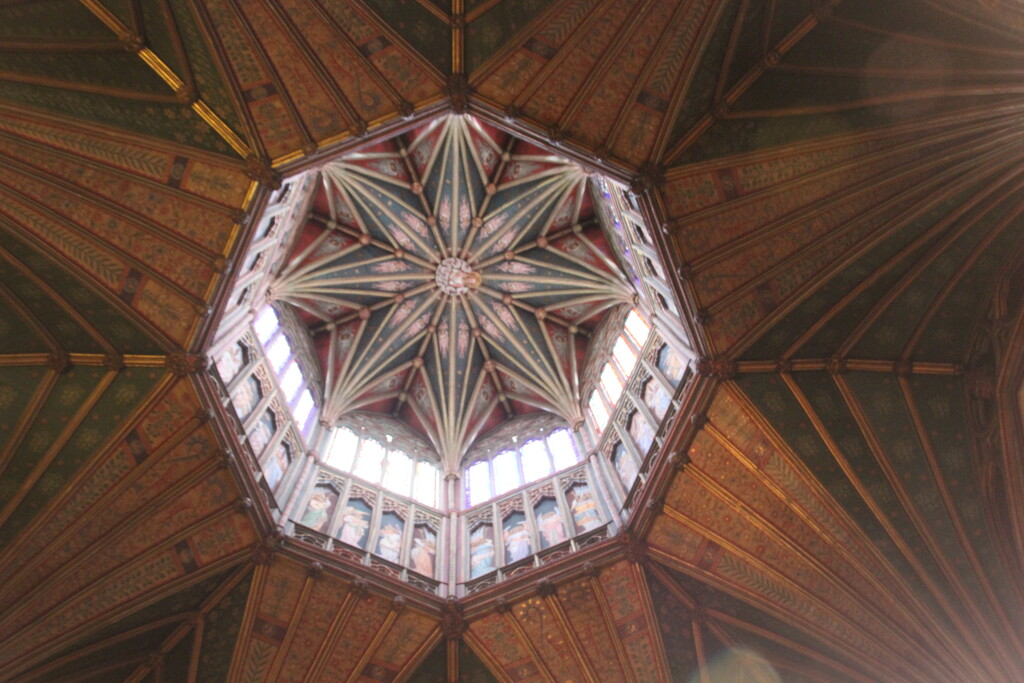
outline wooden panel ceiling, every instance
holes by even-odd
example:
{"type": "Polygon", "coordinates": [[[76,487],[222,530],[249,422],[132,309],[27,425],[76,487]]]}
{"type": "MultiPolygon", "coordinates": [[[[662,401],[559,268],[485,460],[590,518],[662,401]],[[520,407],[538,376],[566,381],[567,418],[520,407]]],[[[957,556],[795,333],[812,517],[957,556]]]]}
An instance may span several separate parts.
{"type": "Polygon", "coordinates": [[[485,666],[497,680],[668,680],[765,665],[735,651],[756,651],[787,680],[995,680],[1021,678],[1024,548],[1024,471],[1018,390],[1022,378],[1021,81],[1024,19],[1015,3],[950,0],[640,2],[632,13],[615,1],[392,3],[293,1],[271,9],[230,0],[136,3],[117,0],[54,1],[0,6],[0,303],[0,667],[21,680],[176,680],[318,675],[383,680],[464,680],[485,666]],[[204,338],[205,318],[252,205],[275,181],[274,168],[403,114],[464,103],[501,112],[576,155],[602,157],[647,188],[663,214],[697,326],[711,400],[706,422],[688,449],[691,462],[637,518],[649,548],[646,570],[622,558],[471,614],[462,640],[442,641],[441,605],[400,605],[376,583],[363,597],[351,577],[317,573],[309,558],[289,548],[265,564],[266,520],[230,475],[188,375],[204,338]]]}

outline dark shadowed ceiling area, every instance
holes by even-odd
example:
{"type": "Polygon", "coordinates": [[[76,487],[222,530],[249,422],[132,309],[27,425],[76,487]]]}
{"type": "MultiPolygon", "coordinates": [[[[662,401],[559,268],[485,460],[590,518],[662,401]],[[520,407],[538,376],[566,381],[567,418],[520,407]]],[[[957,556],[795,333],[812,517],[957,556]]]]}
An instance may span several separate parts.
{"type": "Polygon", "coordinates": [[[1013,0],[379,0],[152,0],[0,2],[0,679],[25,681],[507,681],[808,680],[1008,681],[1024,679],[1024,393],[1024,10],[1013,0]],[[622,533],[579,561],[570,556],[540,582],[528,575],[456,605],[367,570],[331,563],[279,533],[205,406],[203,353],[256,212],[281,176],[362,144],[379,131],[409,129],[445,110],[485,114],[579,163],[630,184],[655,209],[699,359],[688,408],[666,432],[665,451],[622,533]]]}

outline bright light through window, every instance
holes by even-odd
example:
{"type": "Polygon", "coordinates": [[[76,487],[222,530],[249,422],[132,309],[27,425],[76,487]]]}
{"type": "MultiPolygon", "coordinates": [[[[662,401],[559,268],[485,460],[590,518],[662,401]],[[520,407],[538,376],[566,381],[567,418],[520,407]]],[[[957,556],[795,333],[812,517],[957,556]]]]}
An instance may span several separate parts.
{"type": "Polygon", "coordinates": [[[395,440],[382,443],[373,438],[364,438],[348,427],[340,427],[335,430],[326,459],[326,464],[333,468],[351,473],[371,484],[378,485],[394,493],[414,499],[425,505],[436,507],[438,500],[439,468],[428,460],[419,460],[403,451],[391,448],[389,444],[395,440]]]}
{"type": "Polygon", "coordinates": [[[472,506],[490,499],[493,495],[491,485],[489,467],[486,461],[474,463],[468,470],[469,504],[472,506]]]}
{"type": "Polygon", "coordinates": [[[336,430],[327,458],[327,464],[338,469],[345,471],[350,471],[358,445],[359,437],[353,432],[346,428],[341,428],[336,430]]]}
{"type": "Polygon", "coordinates": [[[362,444],[353,474],[373,483],[377,483],[381,480],[383,462],[385,451],[384,447],[377,441],[370,439],[365,439],[362,444]]]}
{"type": "Polygon", "coordinates": [[[610,365],[606,365],[601,374],[600,379],[600,383],[612,405],[616,403],[621,395],[623,389],[623,385],[616,374],[614,370],[610,365]]]}
{"type": "Polygon", "coordinates": [[[281,377],[280,385],[288,403],[294,402],[295,398],[303,383],[303,376],[296,362],[291,362],[281,377]]]}
{"type": "Polygon", "coordinates": [[[254,322],[254,328],[260,342],[265,345],[277,331],[280,327],[278,318],[272,307],[268,306],[261,311],[261,312],[254,322]]]}
{"type": "Polygon", "coordinates": [[[546,448],[542,439],[537,439],[525,443],[521,448],[522,461],[525,479],[528,481],[534,481],[544,477],[552,473],[552,466],[548,456],[546,448]]]}
{"type": "Polygon", "coordinates": [[[493,461],[495,489],[495,494],[499,495],[516,488],[522,484],[518,469],[516,453],[513,451],[505,451],[495,456],[493,461]]]}
{"type": "Polygon", "coordinates": [[[560,429],[550,435],[547,439],[547,443],[554,461],[554,466],[556,470],[562,470],[574,464],[578,461],[578,455],[572,438],[568,430],[564,429],[560,429]]]}
{"type": "Polygon", "coordinates": [[[286,337],[282,334],[275,338],[266,349],[266,354],[275,372],[280,373],[285,364],[292,357],[292,351],[286,337]]]}
{"type": "Polygon", "coordinates": [[[416,466],[416,471],[413,495],[415,499],[424,504],[432,507],[436,507],[439,478],[439,471],[437,467],[425,461],[419,461],[416,466]]]}
{"type": "Polygon", "coordinates": [[[642,347],[645,343],[650,332],[650,328],[634,310],[630,312],[625,322],[625,328],[638,347],[642,347]]]}
{"type": "Polygon", "coordinates": [[[613,348],[613,356],[622,370],[623,374],[627,376],[632,373],[637,361],[637,357],[628,343],[624,336],[620,336],[613,348]]]}
{"type": "Polygon", "coordinates": [[[605,406],[603,401],[596,390],[592,395],[588,406],[594,418],[596,427],[599,432],[603,432],[605,426],[609,418],[609,413],[605,406]]]}
{"type": "Polygon", "coordinates": [[[408,497],[411,493],[413,469],[413,461],[405,454],[398,451],[389,451],[387,458],[387,462],[383,485],[390,490],[408,497]]]}
{"type": "Polygon", "coordinates": [[[466,469],[465,479],[466,501],[469,506],[474,506],[526,484],[541,480],[576,464],[579,460],[573,437],[568,429],[560,428],[541,438],[534,438],[521,442],[514,436],[510,437],[511,449],[502,451],[491,458],[477,461],[466,469]]]}
{"type": "Polygon", "coordinates": [[[309,419],[315,407],[312,395],[307,388],[302,393],[298,402],[294,410],[294,416],[303,432],[307,431],[308,425],[310,421],[309,419]]]}

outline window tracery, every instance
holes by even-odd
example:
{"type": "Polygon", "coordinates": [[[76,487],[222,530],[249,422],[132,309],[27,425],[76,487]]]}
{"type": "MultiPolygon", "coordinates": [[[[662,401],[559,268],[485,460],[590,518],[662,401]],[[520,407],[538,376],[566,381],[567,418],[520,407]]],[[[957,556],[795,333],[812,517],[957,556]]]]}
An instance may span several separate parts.
{"type": "Polygon", "coordinates": [[[420,456],[411,455],[401,448],[392,446],[393,436],[386,434],[382,442],[362,432],[358,432],[347,426],[340,426],[334,430],[324,463],[338,470],[350,473],[368,483],[381,486],[392,492],[415,500],[430,507],[437,507],[439,503],[440,471],[435,460],[420,456]]]}
{"type": "Polygon", "coordinates": [[[475,459],[466,469],[464,491],[466,507],[472,507],[525,485],[541,480],[557,471],[564,470],[580,461],[580,451],[569,429],[563,427],[545,435],[521,438],[517,435],[511,435],[509,444],[498,452],[475,459]]]}

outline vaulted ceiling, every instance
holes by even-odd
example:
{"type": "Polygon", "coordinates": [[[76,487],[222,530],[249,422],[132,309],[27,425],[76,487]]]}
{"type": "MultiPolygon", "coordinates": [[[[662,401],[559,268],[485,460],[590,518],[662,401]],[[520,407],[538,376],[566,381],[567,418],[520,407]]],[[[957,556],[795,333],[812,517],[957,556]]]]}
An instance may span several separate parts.
{"type": "Polygon", "coordinates": [[[1014,680],[1023,676],[1024,438],[1021,427],[1024,224],[1024,11],[1011,0],[637,0],[452,0],[291,0],[270,4],[232,0],[53,0],[0,5],[0,612],[0,671],[11,680],[686,680],[776,669],[785,680],[1014,680]],[[280,171],[322,159],[324,149],[358,145],[360,135],[448,109],[488,112],[634,185],[658,209],[701,360],[684,418],[668,429],[666,451],[634,511],[628,534],[560,562],[541,582],[527,574],[453,606],[406,589],[386,577],[331,563],[276,532],[204,406],[203,352],[238,246],[280,171]]]}
{"type": "Polygon", "coordinates": [[[599,224],[586,171],[579,166],[471,117],[445,116],[388,140],[362,147],[320,167],[312,197],[290,217],[281,239],[290,245],[278,273],[267,286],[271,303],[294,311],[313,346],[326,382],[321,416],[331,424],[357,410],[396,416],[430,440],[446,471],[456,474],[477,437],[517,416],[543,411],[559,416],[567,424],[583,423],[580,379],[588,358],[600,360],[598,328],[620,323],[636,296],[599,224]]]}

